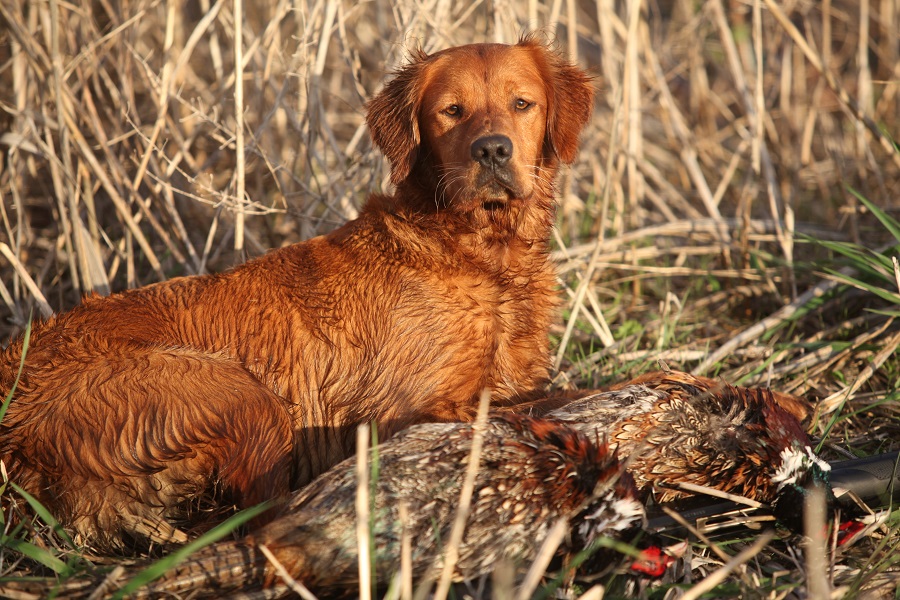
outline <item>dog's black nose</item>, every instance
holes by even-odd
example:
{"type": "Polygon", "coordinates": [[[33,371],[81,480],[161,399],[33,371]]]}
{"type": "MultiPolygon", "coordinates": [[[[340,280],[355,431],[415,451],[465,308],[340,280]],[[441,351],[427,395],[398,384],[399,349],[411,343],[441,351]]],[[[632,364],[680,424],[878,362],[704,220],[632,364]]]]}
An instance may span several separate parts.
{"type": "Polygon", "coordinates": [[[513,144],[511,139],[504,135],[490,135],[479,138],[472,143],[471,148],[471,155],[473,159],[484,167],[491,168],[502,167],[508,163],[513,153],[513,144]]]}

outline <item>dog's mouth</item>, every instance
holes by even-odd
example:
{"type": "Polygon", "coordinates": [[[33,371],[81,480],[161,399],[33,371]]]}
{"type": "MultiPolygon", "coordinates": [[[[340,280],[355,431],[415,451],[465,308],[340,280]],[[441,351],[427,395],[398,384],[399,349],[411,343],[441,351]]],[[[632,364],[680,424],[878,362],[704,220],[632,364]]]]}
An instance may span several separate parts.
{"type": "Polygon", "coordinates": [[[482,208],[486,211],[491,212],[502,210],[508,207],[511,202],[520,197],[520,191],[512,188],[497,184],[494,184],[482,189],[479,195],[482,208]]]}
{"type": "Polygon", "coordinates": [[[484,210],[491,212],[506,208],[510,202],[522,197],[522,191],[511,178],[505,177],[493,177],[480,187],[478,195],[481,199],[481,204],[484,210]]]}
{"type": "Polygon", "coordinates": [[[523,190],[519,188],[506,187],[498,186],[499,187],[482,190],[479,198],[482,209],[488,212],[495,212],[508,209],[512,205],[528,201],[532,194],[530,190],[523,190]]]}
{"type": "Polygon", "coordinates": [[[482,202],[482,208],[489,212],[493,212],[498,211],[503,209],[507,206],[508,200],[504,199],[490,199],[482,202]]]}

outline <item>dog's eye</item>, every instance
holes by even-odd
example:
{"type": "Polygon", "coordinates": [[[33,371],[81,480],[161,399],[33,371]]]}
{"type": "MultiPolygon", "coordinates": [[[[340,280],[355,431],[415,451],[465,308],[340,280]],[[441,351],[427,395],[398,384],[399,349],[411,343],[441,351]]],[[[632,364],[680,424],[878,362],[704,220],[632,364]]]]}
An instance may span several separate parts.
{"type": "Polygon", "coordinates": [[[515,106],[517,110],[523,111],[531,107],[534,104],[524,99],[518,98],[515,103],[515,106]]]}
{"type": "Polygon", "coordinates": [[[462,112],[462,108],[457,104],[453,104],[444,109],[444,114],[454,117],[461,116],[462,112]]]}

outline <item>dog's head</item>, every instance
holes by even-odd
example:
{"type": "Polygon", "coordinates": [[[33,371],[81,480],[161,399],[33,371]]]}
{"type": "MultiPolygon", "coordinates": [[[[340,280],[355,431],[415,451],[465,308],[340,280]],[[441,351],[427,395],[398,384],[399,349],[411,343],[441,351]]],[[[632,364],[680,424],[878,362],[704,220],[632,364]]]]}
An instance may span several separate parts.
{"type": "Polygon", "coordinates": [[[466,210],[479,206],[490,210],[516,200],[527,200],[536,194],[549,199],[558,162],[571,163],[577,155],[579,134],[592,113],[594,91],[590,77],[555,51],[529,37],[515,45],[476,44],[452,48],[429,55],[419,52],[369,104],[367,120],[373,139],[391,163],[391,179],[397,186],[410,179],[427,193],[432,193],[438,206],[466,210]]]}

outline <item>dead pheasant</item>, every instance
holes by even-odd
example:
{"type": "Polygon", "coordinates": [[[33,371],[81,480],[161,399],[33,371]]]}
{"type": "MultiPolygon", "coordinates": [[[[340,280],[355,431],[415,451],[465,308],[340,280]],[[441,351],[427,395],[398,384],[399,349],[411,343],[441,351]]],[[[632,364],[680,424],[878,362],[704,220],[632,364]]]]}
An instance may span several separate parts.
{"type": "MultiPolygon", "coordinates": [[[[559,422],[506,414],[488,419],[469,519],[456,566],[455,580],[469,579],[491,571],[501,559],[528,566],[551,527],[560,517],[570,521],[569,549],[581,549],[600,536],[615,535],[638,523],[644,514],[631,478],[622,471],[614,452],[559,422]]],[[[277,518],[243,541],[217,544],[202,551],[145,590],[153,596],[200,590],[216,596],[231,590],[278,585],[280,580],[259,547],[265,546],[295,579],[317,592],[353,591],[358,584],[358,563],[355,502],[357,482],[355,459],[342,462],[296,494],[277,518]]],[[[455,515],[473,436],[472,423],[414,425],[377,448],[379,471],[375,484],[374,525],[374,575],[383,584],[400,571],[403,532],[411,542],[412,574],[414,580],[437,576],[455,515]],[[404,524],[399,511],[404,504],[408,516],[404,524]]]]}
{"type": "Polygon", "coordinates": [[[596,436],[617,448],[621,457],[630,457],[627,466],[640,488],[652,489],[658,501],[665,502],[684,497],[687,493],[676,488],[678,483],[685,482],[709,487],[774,505],[777,516],[790,525],[798,515],[803,491],[809,485],[827,485],[828,464],[813,455],[809,440],[798,419],[805,417],[805,407],[799,399],[765,389],[738,387],[676,371],[650,373],[606,391],[586,396],[548,414],[572,427],[596,436]]]}

